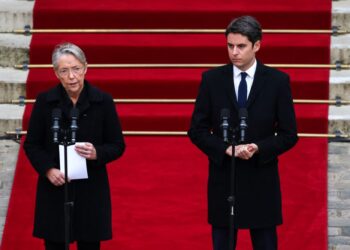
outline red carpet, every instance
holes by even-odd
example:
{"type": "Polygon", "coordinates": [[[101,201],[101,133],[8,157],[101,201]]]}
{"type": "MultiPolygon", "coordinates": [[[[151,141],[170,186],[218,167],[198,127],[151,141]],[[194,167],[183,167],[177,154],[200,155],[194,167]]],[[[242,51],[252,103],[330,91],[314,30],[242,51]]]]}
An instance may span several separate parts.
{"type": "MultiPolygon", "coordinates": [[[[201,75],[204,69],[109,69],[97,69],[89,68],[87,74],[87,78],[102,89],[114,95],[114,98],[185,98],[194,99],[197,93],[201,75]]],[[[328,81],[329,74],[328,70],[320,69],[282,69],[291,76],[293,97],[297,99],[327,99],[329,86],[328,81]]],[[[57,84],[57,79],[52,72],[52,69],[36,69],[29,72],[27,83],[30,87],[26,89],[28,98],[35,98],[40,92],[49,88],[57,84]]]]}
{"type": "MultiPolygon", "coordinates": [[[[207,250],[211,250],[210,228],[207,222],[206,194],[207,168],[207,158],[185,137],[130,137],[126,138],[127,149],[124,156],[109,166],[113,205],[114,240],[103,243],[102,249],[137,250],[207,250]]],[[[223,29],[234,16],[248,14],[256,16],[265,28],[326,29],[330,27],[330,17],[331,1],[316,0],[272,1],[220,1],[177,0],[169,2],[157,0],[149,2],[139,0],[117,1],[70,1],[36,0],[34,11],[34,28],[216,28],[223,29]]],[[[302,138],[295,148],[280,158],[280,167],[283,201],[284,225],[279,228],[279,250],[327,250],[327,139],[302,138]]],[[[73,41],[85,50],[89,63],[216,63],[223,64],[227,62],[224,35],[123,34],[47,35],[33,35],[30,51],[30,63],[50,63],[51,52],[55,44],[62,41],[73,41]]],[[[203,69],[131,69],[95,69],[89,68],[87,77],[93,84],[111,93],[114,98],[195,98],[203,69]]],[[[31,235],[33,220],[36,176],[21,148],[18,161],[1,250],[43,249],[42,242],[31,235]]],[[[257,56],[263,63],[329,63],[330,35],[280,35],[264,34],[262,49],[257,56]]],[[[117,108],[124,130],[148,130],[187,131],[193,104],[118,104],[117,108]]],[[[329,87],[329,69],[281,69],[291,75],[293,98],[298,99],[327,99],[329,87]]],[[[327,133],[328,106],[323,105],[298,105],[296,109],[299,133],[327,133]]],[[[51,69],[34,69],[29,72],[27,84],[27,98],[35,98],[37,94],[57,83],[51,69]]],[[[251,249],[247,231],[241,231],[237,250],[251,249]]],[[[27,105],[22,126],[26,128],[32,105],[27,105]]]]}
{"type": "MultiPolygon", "coordinates": [[[[126,141],[128,148],[122,159],[109,166],[113,203],[113,213],[114,239],[103,244],[103,249],[116,250],[114,249],[129,250],[145,249],[190,250],[197,249],[210,250],[210,229],[206,222],[206,180],[207,176],[206,159],[185,137],[127,137],[126,141]]],[[[279,228],[280,244],[280,249],[289,250],[301,249],[310,250],[326,249],[326,209],[325,174],[324,170],[325,158],[321,159],[320,155],[327,156],[327,141],[320,139],[302,139],[295,148],[281,159],[281,181],[283,190],[284,226],[279,228]]],[[[11,198],[6,227],[3,239],[2,250],[41,249],[42,241],[31,237],[33,216],[36,174],[29,164],[21,149],[17,166],[13,192],[11,198]]],[[[250,245],[247,237],[240,237],[238,249],[251,249],[243,246],[250,245]]],[[[246,236],[247,232],[239,234],[246,236]]]]}
{"type": "Polygon", "coordinates": [[[239,1],[215,0],[194,0],[190,1],[186,0],[174,0],[170,1],[154,0],[152,2],[140,0],[122,0],[117,2],[113,0],[107,0],[99,1],[93,0],[77,1],[63,0],[59,2],[52,0],[39,1],[35,2],[34,15],[34,27],[39,28],[209,28],[224,29],[233,17],[248,14],[256,17],[261,20],[262,26],[266,29],[272,28],[279,29],[294,28],[311,29],[330,28],[331,24],[331,1],[327,0],[311,0],[307,1],[301,0],[285,1],[267,0],[261,1],[257,0],[251,1],[237,0],[239,1]]]}
{"type": "MultiPolygon", "coordinates": [[[[68,41],[79,44],[87,55],[88,63],[201,63],[215,63],[224,64],[228,62],[225,36],[221,34],[152,34],[84,34],[74,35],[62,34],[50,35],[38,34],[33,37],[30,49],[32,55],[36,55],[30,58],[30,63],[51,63],[51,58],[52,48],[57,44],[61,42],[68,41]]],[[[259,52],[259,58],[266,63],[319,63],[330,59],[324,44],[330,41],[329,35],[319,35],[299,34],[292,36],[284,34],[279,35],[275,34],[267,34],[263,36],[262,48],[259,52]],[[288,54],[285,50],[288,44],[288,54]]]]}
{"type": "MultiPolygon", "coordinates": [[[[123,125],[123,130],[131,131],[184,131],[188,129],[193,108],[193,104],[119,104],[117,107],[118,113],[123,125]]],[[[297,116],[297,120],[298,128],[300,133],[324,133],[327,129],[327,122],[326,124],[324,115],[327,111],[327,106],[323,105],[318,105],[310,104],[308,105],[295,105],[295,109],[297,116]]],[[[30,103],[26,108],[23,119],[23,124],[25,130],[28,123],[32,106],[30,103]]]]}

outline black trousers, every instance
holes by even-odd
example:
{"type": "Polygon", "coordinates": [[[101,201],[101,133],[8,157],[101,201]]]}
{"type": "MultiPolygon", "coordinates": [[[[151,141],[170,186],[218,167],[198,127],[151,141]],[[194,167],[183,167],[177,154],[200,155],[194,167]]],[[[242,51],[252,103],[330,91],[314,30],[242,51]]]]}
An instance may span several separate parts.
{"type": "MultiPolygon", "coordinates": [[[[266,228],[250,229],[250,234],[253,247],[254,250],[277,250],[277,234],[276,227],[269,227],[271,228],[266,228]]],[[[229,250],[229,228],[212,227],[212,231],[213,249],[216,250],[229,250]]],[[[234,239],[235,244],[234,249],[236,248],[237,236],[238,232],[239,231],[235,230],[234,235],[234,239]]]]}
{"type": "MultiPolygon", "coordinates": [[[[80,250],[100,250],[100,242],[84,242],[78,241],[77,244],[77,249],[80,250]]],[[[58,242],[54,242],[45,240],[45,250],[65,250],[65,243],[58,242]]]]}

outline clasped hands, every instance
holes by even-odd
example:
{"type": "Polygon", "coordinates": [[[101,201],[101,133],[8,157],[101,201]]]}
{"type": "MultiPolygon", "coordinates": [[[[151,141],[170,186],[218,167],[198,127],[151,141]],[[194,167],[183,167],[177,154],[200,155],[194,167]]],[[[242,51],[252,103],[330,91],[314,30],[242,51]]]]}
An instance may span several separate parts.
{"type": "MultiPolygon", "coordinates": [[[[247,160],[251,158],[257,151],[258,153],[258,147],[256,144],[252,143],[250,144],[243,144],[235,146],[235,157],[245,160],[247,160]]],[[[226,150],[226,154],[232,157],[232,146],[229,146],[226,150]]]]}
{"type": "MultiPolygon", "coordinates": [[[[85,143],[76,143],[75,145],[75,149],[78,154],[83,157],[89,160],[93,160],[97,159],[96,149],[95,149],[94,145],[88,142],[83,142],[85,143]]],[[[64,184],[65,182],[65,177],[64,175],[59,169],[55,168],[51,168],[46,172],[46,176],[52,184],[56,186],[60,186],[64,184]]]]}

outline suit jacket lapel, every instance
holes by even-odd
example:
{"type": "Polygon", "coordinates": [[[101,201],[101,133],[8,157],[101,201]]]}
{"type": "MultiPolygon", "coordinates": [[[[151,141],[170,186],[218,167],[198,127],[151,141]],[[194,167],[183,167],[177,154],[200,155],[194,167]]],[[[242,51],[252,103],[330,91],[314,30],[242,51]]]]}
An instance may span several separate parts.
{"type": "Polygon", "coordinates": [[[265,83],[264,70],[264,65],[263,65],[259,62],[257,62],[257,68],[255,74],[254,79],[251,90],[250,91],[247,102],[247,109],[253,103],[255,99],[258,95],[262,89],[265,83]]]}
{"type": "Polygon", "coordinates": [[[223,83],[226,90],[226,94],[227,94],[230,100],[234,107],[238,110],[238,106],[236,94],[234,89],[233,74],[233,65],[231,64],[229,64],[225,66],[224,71],[224,79],[223,83]]]}

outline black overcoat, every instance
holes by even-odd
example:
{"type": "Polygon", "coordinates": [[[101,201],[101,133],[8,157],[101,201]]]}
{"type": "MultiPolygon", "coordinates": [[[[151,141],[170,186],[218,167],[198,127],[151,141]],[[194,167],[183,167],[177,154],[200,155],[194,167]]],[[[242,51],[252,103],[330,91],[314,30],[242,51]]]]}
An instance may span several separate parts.
{"type": "MultiPolygon", "coordinates": [[[[83,89],[76,105],[80,112],[78,121],[77,142],[90,142],[95,146],[97,154],[97,160],[87,160],[89,179],[79,180],[72,180],[69,185],[69,195],[74,204],[72,215],[71,240],[94,241],[106,240],[112,238],[110,191],[106,164],[118,158],[123,154],[125,147],[121,128],[112,97],[92,86],[85,80],[83,89]]],[[[51,129],[52,123],[52,110],[59,107],[62,111],[61,128],[68,128],[70,124],[69,115],[73,104],[63,88],[60,84],[44,93],[40,94],[37,98],[33,108],[29,124],[28,133],[24,145],[25,151],[32,165],[39,175],[37,185],[35,216],[33,236],[59,242],[64,242],[64,186],[57,187],[50,183],[45,174],[52,167],[59,168],[58,147],[54,142],[51,129]]]]}
{"type": "MultiPolygon", "coordinates": [[[[280,183],[278,171],[278,156],[296,144],[297,138],[296,122],[288,75],[277,70],[266,66],[258,62],[253,84],[247,102],[248,118],[247,143],[256,143],[260,151],[248,160],[241,160],[236,158],[236,200],[235,225],[239,228],[251,228],[266,227],[281,224],[282,220],[280,183]]],[[[230,177],[230,158],[225,153],[227,146],[223,141],[220,127],[221,121],[220,114],[222,109],[230,109],[230,124],[232,128],[237,129],[239,120],[238,115],[239,110],[233,83],[233,66],[229,64],[204,72],[195,105],[190,128],[188,134],[193,143],[207,155],[209,160],[208,201],[208,219],[210,224],[219,227],[225,227],[229,225],[229,205],[227,199],[229,195],[230,177]]]]}

